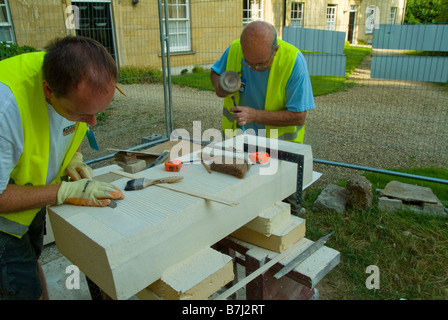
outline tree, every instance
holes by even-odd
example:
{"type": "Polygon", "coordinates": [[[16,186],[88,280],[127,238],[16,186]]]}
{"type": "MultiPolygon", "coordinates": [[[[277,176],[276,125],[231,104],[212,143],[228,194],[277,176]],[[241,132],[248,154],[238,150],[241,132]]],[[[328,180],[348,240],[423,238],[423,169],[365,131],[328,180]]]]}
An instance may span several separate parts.
{"type": "Polygon", "coordinates": [[[448,24],[448,0],[441,0],[440,7],[439,11],[438,9],[438,14],[436,18],[436,22],[441,23],[448,24]]]}
{"type": "Polygon", "coordinates": [[[439,22],[447,22],[447,16],[442,17],[442,8],[447,6],[448,0],[408,0],[407,5],[404,22],[410,24],[427,24],[439,22]],[[444,19],[446,21],[440,21],[444,19]]]}

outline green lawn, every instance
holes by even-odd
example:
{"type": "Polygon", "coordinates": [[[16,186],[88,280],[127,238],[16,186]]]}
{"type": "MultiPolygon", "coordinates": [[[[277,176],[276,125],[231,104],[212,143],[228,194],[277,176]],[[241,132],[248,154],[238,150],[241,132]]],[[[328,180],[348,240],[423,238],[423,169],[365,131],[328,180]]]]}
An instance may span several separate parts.
{"type": "MultiPolygon", "coordinates": [[[[353,83],[347,83],[347,78],[365,57],[370,53],[371,49],[362,47],[352,47],[347,45],[344,50],[344,54],[347,54],[346,69],[346,77],[310,76],[311,80],[314,96],[318,96],[327,94],[346,89],[347,88],[353,86],[353,83]]],[[[209,71],[204,72],[194,73],[188,73],[184,75],[176,76],[172,76],[172,83],[174,84],[196,88],[204,90],[214,91],[209,78],[209,71]]]]}
{"type": "MultiPolygon", "coordinates": [[[[341,252],[341,263],[326,276],[326,283],[336,291],[334,299],[410,299],[435,299],[446,300],[448,296],[448,279],[446,269],[448,262],[448,219],[441,217],[427,216],[405,211],[390,213],[378,210],[375,196],[374,204],[370,210],[365,211],[349,210],[343,214],[332,212],[313,212],[311,208],[321,189],[310,189],[304,201],[307,211],[304,217],[307,221],[307,239],[316,240],[334,230],[333,236],[327,241],[328,246],[341,252]],[[380,289],[367,289],[365,284],[369,274],[365,269],[371,265],[378,266],[380,274],[380,289]]],[[[448,185],[409,179],[374,173],[365,173],[366,178],[372,183],[373,191],[383,188],[389,181],[393,180],[430,187],[443,203],[448,199],[448,185]]],[[[439,168],[415,168],[406,170],[396,169],[391,170],[444,179],[448,179],[448,170],[439,168]]],[[[345,185],[344,180],[339,185],[345,185]]]]}

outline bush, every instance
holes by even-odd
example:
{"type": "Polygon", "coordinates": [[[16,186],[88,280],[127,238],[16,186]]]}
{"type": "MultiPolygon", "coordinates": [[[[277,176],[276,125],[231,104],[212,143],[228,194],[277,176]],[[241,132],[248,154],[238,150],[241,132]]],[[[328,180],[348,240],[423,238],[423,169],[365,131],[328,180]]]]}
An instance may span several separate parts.
{"type": "Polygon", "coordinates": [[[16,44],[12,44],[5,42],[0,42],[0,60],[1,60],[18,55],[24,53],[37,51],[34,47],[28,46],[27,45],[23,46],[19,46],[16,44]]]}
{"type": "Polygon", "coordinates": [[[125,84],[149,83],[158,83],[162,81],[162,74],[161,70],[156,69],[149,67],[137,67],[129,66],[120,68],[119,78],[119,82],[125,84]]]}
{"type": "Polygon", "coordinates": [[[200,66],[196,65],[192,70],[193,73],[200,73],[204,72],[204,68],[200,66]]]}

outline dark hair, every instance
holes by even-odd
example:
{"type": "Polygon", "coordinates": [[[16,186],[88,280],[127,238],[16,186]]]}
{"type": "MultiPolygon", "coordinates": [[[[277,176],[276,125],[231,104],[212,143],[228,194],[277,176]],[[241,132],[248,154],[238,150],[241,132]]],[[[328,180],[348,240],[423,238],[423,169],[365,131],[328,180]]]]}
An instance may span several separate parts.
{"type": "Polygon", "coordinates": [[[94,90],[105,91],[107,86],[112,80],[116,81],[118,75],[116,65],[114,60],[105,47],[95,40],[86,37],[78,36],[67,36],[67,37],[55,39],[45,48],[46,52],[43,64],[43,77],[48,83],[56,97],[64,97],[68,95],[71,90],[75,89],[80,81],[87,80],[94,90]]]}

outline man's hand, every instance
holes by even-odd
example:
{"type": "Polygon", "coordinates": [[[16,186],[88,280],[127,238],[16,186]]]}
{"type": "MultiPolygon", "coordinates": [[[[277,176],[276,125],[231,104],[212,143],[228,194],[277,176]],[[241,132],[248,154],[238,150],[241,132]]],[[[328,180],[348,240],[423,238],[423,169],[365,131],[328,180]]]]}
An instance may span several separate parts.
{"type": "Polygon", "coordinates": [[[59,205],[64,203],[82,206],[90,206],[101,207],[108,206],[112,200],[109,199],[123,199],[124,195],[120,190],[111,184],[94,180],[82,179],[82,180],[70,182],[62,182],[57,195],[57,204],[59,205]]]}
{"type": "Polygon", "coordinates": [[[252,122],[261,124],[265,125],[276,126],[300,126],[305,124],[306,111],[300,112],[294,112],[287,110],[272,111],[262,110],[255,109],[247,106],[237,106],[229,110],[234,114],[234,119],[237,121],[238,125],[242,126],[252,122]]]}
{"type": "Polygon", "coordinates": [[[210,79],[212,84],[215,89],[215,94],[219,97],[224,98],[228,96],[229,94],[221,89],[219,85],[219,79],[220,75],[216,73],[216,72],[212,70],[210,74],[210,79]]]}
{"type": "Polygon", "coordinates": [[[87,165],[83,162],[83,157],[81,153],[80,152],[76,152],[66,169],[67,174],[70,176],[71,180],[76,181],[83,179],[92,179],[93,175],[93,171],[92,168],[87,165]]]}
{"type": "Polygon", "coordinates": [[[229,110],[234,114],[234,119],[237,121],[238,125],[243,126],[247,124],[252,122],[256,122],[256,112],[258,111],[250,107],[238,106],[233,108],[229,110]]]}

